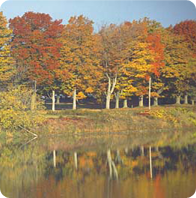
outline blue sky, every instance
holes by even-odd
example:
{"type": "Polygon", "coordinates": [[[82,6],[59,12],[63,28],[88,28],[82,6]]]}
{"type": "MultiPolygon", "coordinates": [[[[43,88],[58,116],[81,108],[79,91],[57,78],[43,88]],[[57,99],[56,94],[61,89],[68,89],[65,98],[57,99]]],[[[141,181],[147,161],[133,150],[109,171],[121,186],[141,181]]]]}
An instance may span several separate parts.
{"type": "Polygon", "coordinates": [[[102,24],[118,23],[117,24],[127,21],[137,20],[146,17],[156,20],[162,23],[163,26],[167,27],[171,24],[173,25],[183,20],[190,19],[196,20],[196,9],[193,3],[186,1],[80,1],[45,1],[37,0],[33,1],[25,0],[21,1],[13,0],[9,0],[2,4],[0,9],[8,19],[17,16],[22,16],[25,12],[30,11],[38,12],[47,13],[51,15],[53,19],[63,19],[63,23],[66,24],[68,20],[71,16],[84,14],[83,15],[94,21],[95,30],[102,24]]]}

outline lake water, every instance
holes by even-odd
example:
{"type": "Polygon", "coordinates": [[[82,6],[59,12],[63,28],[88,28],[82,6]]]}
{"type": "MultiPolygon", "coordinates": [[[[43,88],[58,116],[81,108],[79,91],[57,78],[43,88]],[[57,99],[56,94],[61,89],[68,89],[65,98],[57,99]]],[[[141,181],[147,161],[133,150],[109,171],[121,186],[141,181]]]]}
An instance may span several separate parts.
{"type": "Polygon", "coordinates": [[[195,192],[196,186],[196,153],[195,134],[186,132],[179,133],[173,132],[171,133],[155,133],[150,136],[144,134],[138,135],[130,135],[126,134],[122,135],[117,134],[113,135],[93,135],[85,136],[81,135],[55,138],[54,137],[38,139],[28,142],[16,142],[11,140],[0,144],[0,187],[3,194],[10,198],[108,198],[185,198],[189,197],[195,192]]]}

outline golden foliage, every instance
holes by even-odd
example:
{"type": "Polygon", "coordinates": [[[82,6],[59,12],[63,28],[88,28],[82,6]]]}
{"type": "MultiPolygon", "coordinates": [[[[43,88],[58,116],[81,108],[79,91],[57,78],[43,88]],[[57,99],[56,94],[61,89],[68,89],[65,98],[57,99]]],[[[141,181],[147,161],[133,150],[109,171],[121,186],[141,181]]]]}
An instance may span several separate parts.
{"type": "Polygon", "coordinates": [[[7,21],[5,17],[4,17],[2,12],[0,12],[0,38],[1,36],[0,43],[0,82],[3,83],[1,82],[5,83],[5,82],[10,80],[14,73],[14,69],[13,65],[14,61],[12,57],[10,55],[10,47],[11,49],[10,43],[12,31],[7,28],[7,21]]]}
{"type": "Polygon", "coordinates": [[[39,103],[37,106],[37,111],[32,111],[30,110],[31,98],[32,92],[25,87],[21,86],[20,86],[16,88],[11,88],[7,91],[3,92],[0,93],[1,102],[0,100],[0,126],[2,130],[17,130],[25,128],[27,129],[34,128],[38,125],[42,123],[44,121],[44,117],[43,114],[44,114],[42,106],[39,103]]]}

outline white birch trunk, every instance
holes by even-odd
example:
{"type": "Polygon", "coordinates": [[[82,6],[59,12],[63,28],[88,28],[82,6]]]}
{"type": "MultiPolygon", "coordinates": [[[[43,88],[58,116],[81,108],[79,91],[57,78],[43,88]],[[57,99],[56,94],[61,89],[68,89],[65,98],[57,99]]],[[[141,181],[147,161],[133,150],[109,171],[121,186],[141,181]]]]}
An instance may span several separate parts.
{"type": "Polygon", "coordinates": [[[119,107],[119,99],[120,95],[118,91],[115,96],[116,100],[115,107],[116,108],[118,109],[119,107]]]}
{"type": "Polygon", "coordinates": [[[150,167],[150,177],[152,180],[153,175],[152,166],[152,160],[151,149],[151,145],[149,148],[149,153],[150,167]]]}
{"type": "Polygon", "coordinates": [[[184,104],[188,104],[188,95],[185,95],[184,98],[184,104]]]}
{"type": "Polygon", "coordinates": [[[176,96],[176,104],[182,104],[180,103],[181,97],[182,96],[176,96]]]}
{"type": "Polygon", "coordinates": [[[154,106],[158,106],[158,97],[154,97],[154,106]]]}
{"type": "Polygon", "coordinates": [[[127,99],[125,99],[123,103],[123,108],[128,108],[127,101],[127,99]]]}
{"type": "Polygon", "coordinates": [[[55,91],[53,89],[52,94],[52,111],[55,111],[55,91]]]}
{"type": "Polygon", "coordinates": [[[78,165],[77,152],[74,152],[74,161],[75,169],[77,170],[78,169],[78,165]]]}
{"type": "Polygon", "coordinates": [[[56,167],[56,150],[53,150],[53,165],[55,169],[56,167]]]}
{"type": "Polygon", "coordinates": [[[106,109],[110,109],[110,104],[111,94],[109,93],[107,93],[106,100],[106,109]]]}
{"type": "Polygon", "coordinates": [[[117,151],[116,155],[117,153],[116,158],[117,163],[122,163],[122,160],[120,154],[120,150],[118,149],[117,150],[117,151]]]}
{"type": "Polygon", "coordinates": [[[111,83],[111,78],[107,73],[106,75],[108,79],[108,87],[106,97],[106,109],[110,109],[110,104],[111,96],[114,90],[115,86],[117,82],[117,76],[114,77],[111,83]]]}
{"type": "Polygon", "coordinates": [[[111,179],[113,175],[114,173],[114,177],[118,180],[118,172],[115,165],[114,161],[112,159],[110,150],[111,149],[107,150],[107,159],[109,167],[110,177],[111,179]]]}
{"type": "Polygon", "coordinates": [[[151,109],[151,82],[152,84],[151,80],[151,76],[149,79],[149,109],[151,109]]]}
{"type": "Polygon", "coordinates": [[[142,94],[139,98],[139,107],[143,107],[144,106],[143,101],[143,96],[142,94]]]}
{"type": "Polygon", "coordinates": [[[144,146],[142,146],[140,147],[141,153],[142,158],[144,155],[144,146]]]}
{"type": "Polygon", "coordinates": [[[60,96],[57,96],[57,102],[55,103],[60,104],[60,96]]]}
{"type": "Polygon", "coordinates": [[[75,110],[76,110],[76,88],[74,88],[73,97],[73,104],[72,109],[75,110]]]}

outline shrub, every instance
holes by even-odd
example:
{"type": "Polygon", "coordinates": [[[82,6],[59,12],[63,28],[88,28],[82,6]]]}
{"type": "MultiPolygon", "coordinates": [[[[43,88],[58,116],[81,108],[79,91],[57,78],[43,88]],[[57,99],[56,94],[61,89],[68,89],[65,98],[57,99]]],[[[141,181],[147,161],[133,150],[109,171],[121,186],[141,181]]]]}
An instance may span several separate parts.
{"type": "Polygon", "coordinates": [[[43,115],[44,113],[42,104],[39,102],[37,102],[37,108],[34,112],[30,110],[32,91],[27,88],[23,86],[19,86],[17,87],[12,87],[10,88],[6,91],[0,93],[0,126],[2,130],[7,130],[11,131],[20,129],[24,128],[29,129],[31,129],[42,123],[44,121],[44,117],[43,115]]]}

